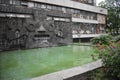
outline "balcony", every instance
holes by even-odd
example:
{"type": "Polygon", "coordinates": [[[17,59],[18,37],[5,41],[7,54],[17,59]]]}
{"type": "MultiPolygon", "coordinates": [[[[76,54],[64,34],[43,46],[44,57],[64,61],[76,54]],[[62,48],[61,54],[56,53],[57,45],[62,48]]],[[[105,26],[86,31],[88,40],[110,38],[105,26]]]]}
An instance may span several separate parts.
{"type": "Polygon", "coordinates": [[[72,18],[72,22],[77,22],[86,23],[90,23],[97,24],[100,23],[96,20],[92,20],[84,19],[76,18],[72,18]]]}
{"type": "Polygon", "coordinates": [[[71,37],[76,38],[89,38],[96,37],[101,35],[105,35],[103,34],[73,34],[73,36],[71,37]]]}

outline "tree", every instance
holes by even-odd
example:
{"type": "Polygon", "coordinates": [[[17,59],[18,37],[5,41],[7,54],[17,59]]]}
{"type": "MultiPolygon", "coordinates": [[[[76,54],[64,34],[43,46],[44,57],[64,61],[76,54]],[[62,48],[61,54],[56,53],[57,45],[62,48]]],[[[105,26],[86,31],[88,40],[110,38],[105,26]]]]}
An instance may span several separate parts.
{"type": "Polygon", "coordinates": [[[103,1],[100,3],[99,4],[100,7],[105,8],[108,10],[107,21],[107,28],[109,31],[110,32],[112,33],[110,34],[120,34],[120,0],[106,0],[104,1],[103,1]]]}

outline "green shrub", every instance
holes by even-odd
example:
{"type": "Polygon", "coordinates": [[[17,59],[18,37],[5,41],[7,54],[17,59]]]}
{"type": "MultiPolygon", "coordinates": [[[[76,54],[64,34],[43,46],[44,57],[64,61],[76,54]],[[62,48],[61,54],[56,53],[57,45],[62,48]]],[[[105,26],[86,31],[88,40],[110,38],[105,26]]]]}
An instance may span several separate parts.
{"type": "Polygon", "coordinates": [[[112,40],[112,36],[108,35],[101,35],[97,37],[96,37],[92,39],[91,38],[91,43],[94,44],[107,45],[109,45],[111,40],[112,40]]]}
{"type": "Polygon", "coordinates": [[[120,35],[119,35],[115,37],[114,40],[116,42],[120,41],[120,35]]]}
{"type": "Polygon", "coordinates": [[[112,48],[111,47],[109,48],[104,52],[106,53],[102,55],[102,60],[103,64],[106,68],[106,74],[109,76],[111,76],[115,78],[115,80],[120,79],[120,47],[116,47],[112,48]]]}
{"type": "MultiPolygon", "coordinates": [[[[101,56],[103,67],[101,68],[102,72],[99,70],[100,71],[96,73],[92,76],[95,77],[97,74],[97,78],[99,78],[94,80],[103,80],[103,79],[100,78],[106,78],[104,80],[120,80],[120,47],[115,45],[109,45],[111,46],[107,46],[104,50],[96,51],[100,54],[98,55],[101,56]],[[101,76],[98,76],[99,75],[101,76]]],[[[93,80],[95,79],[91,79],[93,80]]]]}
{"type": "Polygon", "coordinates": [[[91,72],[90,75],[90,80],[111,80],[109,79],[105,76],[104,70],[103,66],[102,68],[97,69],[91,72]]]}
{"type": "Polygon", "coordinates": [[[120,35],[114,38],[112,38],[112,36],[107,35],[103,35],[92,39],[91,42],[94,44],[96,44],[95,47],[96,52],[100,55],[99,56],[98,58],[102,59],[103,67],[105,68],[103,68],[105,72],[103,73],[105,73],[104,76],[106,76],[107,80],[120,80],[120,45],[119,47],[120,43],[120,35]]]}

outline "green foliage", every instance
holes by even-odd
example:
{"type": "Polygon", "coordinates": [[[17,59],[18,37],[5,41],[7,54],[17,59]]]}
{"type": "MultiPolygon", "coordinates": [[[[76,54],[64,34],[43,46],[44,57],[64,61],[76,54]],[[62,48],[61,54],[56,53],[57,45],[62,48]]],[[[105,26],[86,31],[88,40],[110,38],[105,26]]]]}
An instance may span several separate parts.
{"type": "Polygon", "coordinates": [[[99,4],[100,7],[105,8],[108,10],[107,19],[107,28],[106,29],[112,34],[119,34],[120,22],[119,12],[120,10],[120,4],[119,0],[106,0],[104,1],[103,1],[100,3],[99,4]]]}
{"type": "Polygon", "coordinates": [[[108,35],[102,35],[97,37],[96,37],[92,39],[91,38],[91,43],[94,44],[107,45],[109,45],[111,43],[109,42],[112,38],[112,36],[108,35]]]}
{"type": "Polygon", "coordinates": [[[118,79],[120,79],[120,47],[116,47],[112,48],[108,48],[105,52],[106,53],[102,55],[102,58],[103,64],[106,68],[106,73],[108,76],[112,76],[118,79]]]}
{"type": "Polygon", "coordinates": [[[120,35],[119,35],[115,37],[114,40],[116,42],[120,41],[120,35]]]}
{"type": "Polygon", "coordinates": [[[90,41],[93,41],[91,42],[98,45],[95,45],[95,50],[98,54],[100,59],[102,59],[103,65],[103,70],[104,70],[102,74],[101,71],[100,71],[97,73],[94,74],[96,75],[100,74],[100,76],[95,76],[97,77],[93,76],[94,78],[98,78],[96,79],[91,79],[94,80],[102,80],[100,79],[104,77],[105,78],[107,78],[103,80],[120,80],[120,35],[113,38],[111,36],[107,35],[103,35],[96,38],[94,38],[90,41]],[[103,73],[104,73],[106,74],[103,75],[103,73]],[[102,77],[100,78],[98,77],[102,77]]]}
{"type": "Polygon", "coordinates": [[[111,80],[109,79],[105,76],[104,69],[104,67],[101,68],[96,70],[95,70],[91,72],[90,77],[91,79],[89,80],[111,80]]]}
{"type": "MultiPolygon", "coordinates": [[[[99,53],[99,57],[102,59],[103,67],[101,68],[101,72],[100,70],[92,76],[95,78],[98,78],[96,79],[91,79],[94,80],[120,80],[120,47],[118,46],[114,43],[115,44],[111,43],[110,46],[106,46],[106,48],[102,49],[98,50],[100,49],[97,49],[98,55],[99,53]]],[[[104,45],[100,45],[99,47],[103,46],[104,45]]]]}

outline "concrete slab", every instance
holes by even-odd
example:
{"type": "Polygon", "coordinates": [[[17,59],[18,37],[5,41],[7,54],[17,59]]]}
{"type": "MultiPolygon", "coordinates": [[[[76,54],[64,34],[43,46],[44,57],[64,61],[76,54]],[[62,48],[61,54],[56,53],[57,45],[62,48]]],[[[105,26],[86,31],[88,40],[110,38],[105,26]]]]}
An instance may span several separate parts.
{"type": "Polygon", "coordinates": [[[45,75],[38,77],[30,79],[32,80],[63,80],[71,77],[85,73],[93,70],[98,68],[102,67],[102,63],[101,60],[100,60],[87,64],[81,66],[68,69],[56,72],[45,75]]]}

